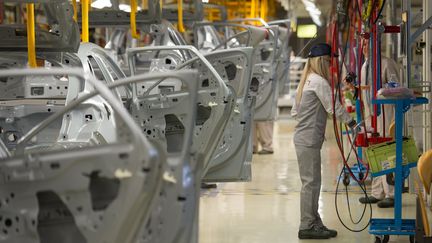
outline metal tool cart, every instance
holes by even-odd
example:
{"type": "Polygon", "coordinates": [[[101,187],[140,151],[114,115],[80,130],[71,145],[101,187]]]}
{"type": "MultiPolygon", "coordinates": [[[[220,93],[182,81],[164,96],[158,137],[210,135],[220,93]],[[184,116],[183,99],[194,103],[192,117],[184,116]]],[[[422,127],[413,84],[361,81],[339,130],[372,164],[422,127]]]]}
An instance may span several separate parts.
{"type": "Polygon", "coordinates": [[[389,242],[389,235],[405,235],[410,236],[410,242],[414,242],[414,236],[416,232],[416,219],[402,219],[402,193],[403,181],[405,177],[409,172],[409,169],[417,165],[417,161],[409,161],[410,163],[403,164],[403,131],[404,113],[408,111],[411,107],[411,105],[420,104],[428,104],[428,99],[422,97],[414,99],[379,99],[373,100],[373,104],[381,105],[386,104],[394,105],[395,109],[395,133],[396,155],[396,162],[394,168],[382,170],[379,172],[372,173],[373,177],[385,175],[390,173],[394,173],[395,186],[394,184],[395,191],[394,200],[395,200],[394,211],[394,218],[392,219],[372,218],[370,224],[369,233],[376,236],[375,241],[376,243],[381,242],[389,242]]]}

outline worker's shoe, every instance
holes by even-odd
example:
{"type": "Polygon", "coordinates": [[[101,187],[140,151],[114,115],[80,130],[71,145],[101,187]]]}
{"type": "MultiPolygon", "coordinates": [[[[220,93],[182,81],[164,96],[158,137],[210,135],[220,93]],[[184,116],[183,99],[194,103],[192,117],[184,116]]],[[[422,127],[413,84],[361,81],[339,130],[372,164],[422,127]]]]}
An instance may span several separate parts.
{"type": "Polygon", "coordinates": [[[332,229],[330,229],[323,225],[324,226],[319,227],[322,229],[329,232],[330,233],[330,237],[336,237],[337,235],[337,231],[332,229]]]}
{"type": "Polygon", "coordinates": [[[377,206],[380,208],[390,208],[394,207],[394,199],[392,198],[386,198],[382,200],[383,201],[378,202],[377,206]]]}
{"type": "Polygon", "coordinates": [[[298,238],[301,239],[328,239],[332,237],[330,232],[322,228],[322,227],[315,226],[310,229],[303,230],[299,230],[298,234],[298,238]]]}
{"type": "Polygon", "coordinates": [[[266,150],[262,150],[257,153],[261,155],[273,154],[275,152],[267,150],[266,150]]]}
{"type": "Polygon", "coordinates": [[[373,196],[369,196],[367,197],[361,197],[359,200],[359,202],[363,204],[367,204],[368,203],[373,204],[377,203],[381,201],[381,199],[378,199],[373,196]]]}

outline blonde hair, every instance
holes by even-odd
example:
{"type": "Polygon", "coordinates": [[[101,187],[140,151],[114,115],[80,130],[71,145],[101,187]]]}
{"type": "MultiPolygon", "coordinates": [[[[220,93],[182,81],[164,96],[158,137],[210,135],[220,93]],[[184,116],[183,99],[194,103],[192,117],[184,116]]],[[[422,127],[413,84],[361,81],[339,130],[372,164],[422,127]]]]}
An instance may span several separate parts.
{"type": "Polygon", "coordinates": [[[297,91],[296,98],[296,105],[298,106],[300,103],[303,91],[304,86],[307,78],[308,78],[309,74],[314,73],[322,77],[329,82],[330,76],[330,64],[329,66],[330,60],[329,62],[330,58],[329,56],[321,56],[317,57],[313,57],[308,59],[304,68],[297,91]]]}

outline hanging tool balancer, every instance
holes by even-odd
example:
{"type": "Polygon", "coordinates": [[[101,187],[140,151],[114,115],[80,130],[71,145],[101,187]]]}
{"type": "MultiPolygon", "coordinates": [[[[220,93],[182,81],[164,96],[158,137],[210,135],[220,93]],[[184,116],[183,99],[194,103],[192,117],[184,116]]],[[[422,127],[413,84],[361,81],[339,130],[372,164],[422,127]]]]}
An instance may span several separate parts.
{"type": "MultiPolygon", "coordinates": [[[[344,167],[341,172],[337,186],[338,188],[341,177],[346,188],[349,184],[350,177],[359,184],[362,190],[366,195],[366,189],[364,182],[367,178],[369,174],[369,165],[362,160],[362,148],[388,140],[384,133],[380,135],[377,129],[377,121],[382,109],[377,105],[373,105],[372,113],[370,119],[370,124],[365,124],[367,119],[364,114],[364,105],[367,98],[362,96],[362,90],[369,89],[371,94],[368,103],[372,103],[371,101],[376,98],[377,92],[381,86],[381,43],[380,38],[382,33],[399,33],[401,29],[397,26],[384,26],[379,19],[385,5],[385,0],[358,0],[354,1],[346,0],[339,0],[334,6],[332,15],[327,27],[327,41],[333,48],[333,53],[338,53],[340,58],[332,57],[331,63],[332,65],[331,72],[331,84],[334,91],[333,98],[333,103],[338,99],[342,103],[341,80],[341,73],[344,68],[347,74],[343,81],[354,89],[356,104],[356,119],[362,127],[363,133],[358,135],[353,142],[350,136],[347,136],[349,147],[347,157],[342,144],[342,138],[339,133],[340,129],[335,118],[333,124],[337,144],[341,154],[344,163],[344,167]],[[364,61],[363,52],[363,48],[366,41],[369,41],[369,55],[370,59],[368,85],[362,84],[361,71],[364,61]],[[354,168],[349,166],[347,162],[352,152],[354,153],[357,163],[354,168]],[[367,137],[367,132],[366,125],[372,129],[372,135],[367,137]],[[342,39],[342,43],[338,42],[342,39]]],[[[366,225],[359,230],[347,227],[341,219],[341,223],[348,229],[356,232],[361,231],[367,228],[369,224],[369,219],[366,225]]],[[[357,225],[362,221],[366,209],[366,205],[359,220],[353,221],[351,216],[351,222],[357,225]]],[[[339,217],[336,198],[336,209],[339,217]]],[[[372,215],[372,209],[370,206],[370,211],[372,215]]],[[[348,200],[348,208],[350,208],[348,200]]]]}

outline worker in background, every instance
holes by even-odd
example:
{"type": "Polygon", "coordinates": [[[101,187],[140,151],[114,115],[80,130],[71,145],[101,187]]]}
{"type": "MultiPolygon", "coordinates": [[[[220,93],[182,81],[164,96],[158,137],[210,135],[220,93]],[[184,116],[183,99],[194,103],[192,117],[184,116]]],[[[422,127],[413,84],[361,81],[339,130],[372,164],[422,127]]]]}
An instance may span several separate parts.
{"type": "Polygon", "coordinates": [[[253,138],[254,138],[253,143],[253,153],[264,154],[273,154],[273,133],[274,121],[254,121],[253,138]],[[262,149],[258,151],[258,148],[260,144],[262,149]]]}
{"type": "MultiPolygon", "coordinates": [[[[329,81],[330,77],[330,63],[331,47],[327,44],[317,44],[311,48],[297,91],[296,98],[291,113],[298,122],[295,128],[294,141],[302,184],[300,203],[301,213],[300,228],[298,234],[299,239],[326,239],[337,236],[337,231],[329,229],[324,225],[319,214],[318,209],[321,184],[321,148],[324,141],[328,114],[333,114],[333,105],[332,88],[329,81]]],[[[337,118],[348,125],[353,131],[357,127],[356,122],[339,102],[337,98],[334,108],[337,118]]]]}
{"type": "MultiPolygon", "coordinates": [[[[377,203],[377,207],[384,208],[394,207],[394,186],[388,184],[385,176],[381,176],[372,178],[372,185],[371,196],[359,198],[360,203],[377,203]]],[[[381,60],[381,82],[383,86],[391,80],[392,81],[399,82],[399,69],[397,63],[393,60],[382,55],[381,60]]],[[[394,119],[394,107],[391,105],[384,105],[384,109],[377,118],[377,131],[382,136],[385,130],[387,138],[389,135],[389,127],[394,119]],[[384,113],[385,120],[383,123],[383,111],[384,113]]],[[[361,81],[362,85],[371,85],[372,75],[368,72],[370,59],[369,58],[369,41],[364,40],[363,49],[363,53],[365,57],[365,62],[362,67],[361,72],[361,81]]],[[[371,102],[372,98],[372,92],[371,94],[372,87],[370,86],[370,89],[366,89],[362,90],[364,105],[364,112],[365,120],[369,120],[373,110],[371,102]]]]}

